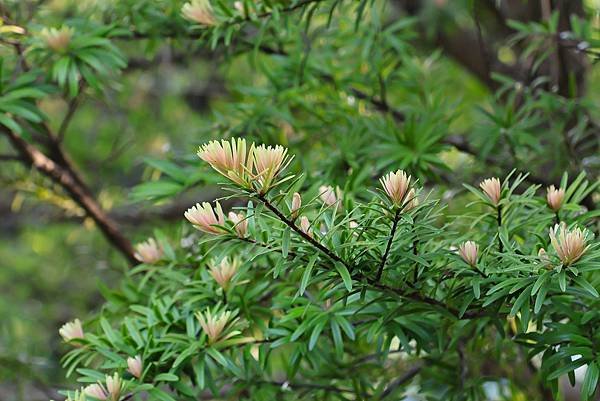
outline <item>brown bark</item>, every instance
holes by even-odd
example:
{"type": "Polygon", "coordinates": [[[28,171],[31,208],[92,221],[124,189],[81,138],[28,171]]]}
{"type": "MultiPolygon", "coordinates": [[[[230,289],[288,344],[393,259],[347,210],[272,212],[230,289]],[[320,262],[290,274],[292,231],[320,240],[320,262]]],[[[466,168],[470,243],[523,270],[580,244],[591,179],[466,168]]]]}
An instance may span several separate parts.
{"type": "Polygon", "coordinates": [[[136,260],[134,256],[135,251],[128,239],[121,233],[116,222],[109,217],[89,192],[82,184],[68,164],[65,166],[59,164],[45,155],[34,146],[25,141],[25,140],[8,129],[2,128],[2,131],[7,137],[13,146],[19,153],[24,163],[32,167],[62,187],[71,197],[74,201],[84,209],[86,213],[96,224],[106,238],[131,264],[135,264],[136,260]]]}

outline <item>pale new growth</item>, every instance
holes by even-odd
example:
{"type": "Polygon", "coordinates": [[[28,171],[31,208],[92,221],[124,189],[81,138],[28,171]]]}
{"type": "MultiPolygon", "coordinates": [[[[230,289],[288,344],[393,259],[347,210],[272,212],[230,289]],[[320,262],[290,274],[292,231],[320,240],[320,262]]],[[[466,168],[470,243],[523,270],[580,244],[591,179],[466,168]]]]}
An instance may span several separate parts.
{"type": "Polygon", "coordinates": [[[253,144],[248,152],[245,139],[234,138],[229,141],[225,140],[217,141],[212,141],[201,146],[197,154],[200,158],[208,163],[212,168],[238,185],[245,187],[249,187],[250,178],[249,176],[253,167],[253,156],[254,146],[253,144]]]}
{"type": "Polygon", "coordinates": [[[491,202],[494,206],[498,206],[501,196],[501,184],[498,178],[488,178],[480,183],[480,187],[491,202]]]}
{"type": "Polygon", "coordinates": [[[335,189],[331,186],[326,186],[324,185],[319,187],[319,196],[321,200],[325,205],[330,206],[334,206],[342,195],[340,188],[335,189]]]}
{"type": "Polygon", "coordinates": [[[182,9],[182,13],[185,18],[192,21],[202,25],[209,26],[214,26],[217,22],[215,18],[213,9],[209,1],[210,0],[193,0],[183,5],[182,9]]]}
{"type": "Polygon", "coordinates": [[[253,151],[255,167],[255,175],[254,177],[260,185],[260,189],[262,193],[267,192],[273,185],[280,172],[288,166],[292,159],[293,158],[287,156],[287,149],[279,145],[273,146],[258,145],[253,151]]]}
{"type": "Polygon", "coordinates": [[[221,260],[219,264],[215,263],[209,264],[209,272],[218,284],[225,290],[227,290],[231,281],[231,280],[238,270],[240,262],[237,258],[230,259],[226,257],[221,260]]]}
{"type": "Polygon", "coordinates": [[[120,398],[120,396],[123,386],[122,380],[116,371],[113,376],[106,376],[106,388],[109,394],[112,401],[118,401],[120,398]]]}
{"type": "Polygon", "coordinates": [[[57,52],[62,52],[66,50],[72,38],[74,31],[72,28],[64,26],[59,29],[53,28],[43,28],[40,34],[48,47],[57,52]]]}
{"type": "Polygon", "coordinates": [[[579,260],[588,248],[590,246],[586,246],[586,234],[584,230],[577,228],[569,230],[566,226],[563,222],[563,224],[558,224],[551,228],[549,234],[552,245],[557,255],[563,264],[566,266],[579,260]]]}
{"type": "Polygon", "coordinates": [[[301,208],[302,202],[301,195],[297,192],[295,192],[292,197],[291,210],[291,215],[294,220],[297,217],[299,209],[301,208]]]}
{"type": "Polygon", "coordinates": [[[153,238],[149,238],[147,241],[140,243],[135,246],[136,251],[134,257],[139,261],[146,264],[153,264],[159,261],[162,257],[163,253],[162,249],[153,238]]]}
{"type": "Polygon", "coordinates": [[[233,139],[229,141],[223,140],[210,142],[201,146],[197,156],[207,162],[217,171],[235,183],[246,189],[255,188],[264,194],[277,183],[276,180],[280,173],[288,166],[292,159],[287,153],[287,149],[279,145],[274,146],[256,145],[252,144],[248,150],[245,139],[233,139]]]}
{"type": "MultiPolygon", "coordinates": [[[[208,308],[204,313],[196,312],[196,316],[203,330],[206,334],[208,338],[208,343],[211,344],[221,339],[223,332],[229,321],[232,314],[229,310],[221,313],[213,315],[208,308]]],[[[236,334],[237,333],[231,333],[222,339],[226,339],[236,334]]]]}
{"type": "Polygon", "coordinates": [[[87,386],[83,389],[83,391],[86,395],[94,398],[100,400],[107,400],[109,395],[108,393],[101,384],[97,383],[96,384],[92,384],[87,386]]]}
{"type": "Polygon", "coordinates": [[[459,253],[463,260],[470,265],[474,267],[477,263],[479,246],[473,241],[467,241],[459,246],[459,253]]]}
{"type": "Polygon", "coordinates": [[[547,269],[552,269],[552,266],[550,258],[544,248],[540,248],[538,252],[538,258],[547,269]]]}
{"type": "Polygon", "coordinates": [[[565,195],[565,189],[561,188],[556,189],[554,185],[547,188],[547,203],[550,208],[556,212],[560,209],[563,203],[565,195]]]}
{"type": "Polygon", "coordinates": [[[68,342],[74,339],[84,339],[84,334],[81,322],[78,318],[73,321],[66,323],[59,329],[59,333],[65,342],[68,342]]]}
{"type": "Polygon", "coordinates": [[[302,232],[312,237],[312,235],[310,231],[310,222],[306,216],[301,216],[300,221],[300,228],[302,232]]]}
{"type": "Polygon", "coordinates": [[[193,224],[197,229],[210,234],[222,234],[228,232],[222,227],[225,223],[225,218],[219,202],[215,202],[216,204],[214,211],[209,202],[203,202],[202,205],[198,203],[194,206],[188,209],[184,214],[185,218],[193,224]]]}
{"type": "Polygon", "coordinates": [[[143,366],[141,358],[138,354],[137,356],[133,357],[128,357],[127,360],[128,371],[135,377],[139,379],[140,378],[142,374],[143,366]]]}
{"type": "Polygon", "coordinates": [[[407,202],[411,202],[415,194],[412,190],[412,199],[409,199],[410,191],[409,193],[411,178],[411,176],[406,174],[403,170],[397,170],[399,171],[389,173],[380,179],[381,184],[388,197],[397,206],[401,206],[407,202]]]}
{"type": "Polygon", "coordinates": [[[229,212],[228,217],[230,221],[234,224],[234,228],[239,238],[243,238],[246,236],[248,227],[248,220],[242,212],[237,214],[233,212],[229,212]]]}

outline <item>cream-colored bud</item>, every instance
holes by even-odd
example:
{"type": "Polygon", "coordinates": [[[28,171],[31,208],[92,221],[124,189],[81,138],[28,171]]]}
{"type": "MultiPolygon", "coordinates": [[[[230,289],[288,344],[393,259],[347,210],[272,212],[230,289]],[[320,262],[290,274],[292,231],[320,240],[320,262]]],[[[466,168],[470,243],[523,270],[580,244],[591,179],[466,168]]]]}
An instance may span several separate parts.
{"type": "Polygon", "coordinates": [[[259,186],[258,186],[261,193],[265,193],[272,187],[280,173],[288,166],[292,159],[293,158],[287,156],[287,149],[279,145],[273,147],[271,146],[260,145],[254,148],[254,160],[255,174],[254,178],[259,186]]]}
{"type": "Polygon", "coordinates": [[[70,43],[73,36],[74,32],[73,28],[64,26],[59,29],[53,28],[43,28],[40,34],[43,39],[48,47],[54,51],[60,53],[66,51],[70,43]]]}
{"type": "Polygon", "coordinates": [[[467,241],[459,246],[459,253],[463,260],[474,268],[477,264],[479,246],[473,241],[467,241]]]}
{"type": "Polygon", "coordinates": [[[157,262],[161,259],[163,255],[163,251],[162,249],[153,238],[149,238],[147,241],[139,243],[135,246],[136,251],[134,257],[139,261],[146,264],[153,264],[157,262]]]}
{"type": "Polygon", "coordinates": [[[83,389],[83,393],[88,396],[92,397],[95,399],[103,401],[108,399],[109,394],[106,390],[100,383],[95,383],[97,384],[91,384],[87,386],[83,389]]]}
{"type": "Polygon", "coordinates": [[[84,334],[81,322],[78,318],[74,320],[66,323],[59,329],[59,333],[65,342],[68,342],[75,339],[84,339],[84,334]]]}
{"type": "Polygon", "coordinates": [[[321,200],[324,204],[328,206],[332,206],[336,205],[339,200],[342,194],[339,188],[334,189],[332,186],[326,186],[324,185],[319,187],[319,196],[321,200]]]}
{"type": "Polygon", "coordinates": [[[590,246],[586,246],[586,231],[579,228],[576,228],[571,230],[567,229],[566,225],[564,224],[558,224],[551,228],[549,234],[552,245],[557,255],[563,264],[567,266],[579,260],[589,247],[590,246]]]}
{"type": "Polygon", "coordinates": [[[142,358],[138,355],[134,356],[136,357],[128,357],[127,360],[128,371],[135,377],[139,379],[141,377],[143,369],[142,358]]]}
{"type": "Polygon", "coordinates": [[[203,313],[197,311],[196,316],[203,330],[206,334],[208,338],[208,343],[212,344],[219,340],[223,332],[229,321],[231,316],[231,312],[227,311],[217,314],[212,314],[209,308],[203,313]]]}
{"type": "Polygon", "coordinates": [[[188,209],[184,214],[185,218],[193,224],[198,229],[206,233],[215,235],[220,234],[227,233],[227,230],[218,226],[224,226],[225,222],[225,218],[221,206],[217,200],[214,211],[209,202],[205,202],[201,205],[198,203],[194,206],[188,209]]]}
{"type": "Polygon", "coordinates": [[[119,401],[121,393],[123,387],[123,383],[121,378],[118,373],[114,372],[113,376],[106,376],[106,390],[108,391],[111,401],[119,401]]]}
{"type": "Polygon", "coordinates": [[[240,263],[239,259],[235,258],[231,259],[226,257],[221,260],[220,263],[211,262],[208,266],[210,274],[221,287],[225,290],[227,290],[234,275],[237,273],[240,263]]]}
{"type": "Polygon", "coordinates": [[[228,217],[230,221],[234,224],[234,228],[239,238],[245,238],[247,234],[248,224],[248,220],[242,212],[237,214],[233,212],[229,212],[228,217]]]}
{"type": "Polygon", "coordinates": [[[311,223],[310,222],[306,216],[301,216],[300,219],[300,228],[302,232],[312,237],[310,230],[311,223]]]}
{"type": "Polygon", "coordinates": [[[192,0],[182,6],[182,13],[185,18],[189,20],[197,23],[201,25],[209,26],[213,26],[217,24],[213,9],[211,5],[209,0],[192,0]]]}
{"type": "Polygon", "coordinates": [[[292,197],[291,210],[291,215],[294,220],[297,217],[299,209],[300,209],[302,205],[302,201],[301,196],[298,192],[295,192],[292,197]]]}
{"type": "MultiPolygon", "coordinates": [[[[404,205],[408,200],[409,189],[410,189],[411,176],[406,174],[403,170],[398,170],[395,172],[391,172],[380,179],[381,185],[391,201],[397,206],[404,205]]],[[[414,190],[413,192],[413,199],[414,197],[414,190]]]]}
{"type": "Polygon", "coordinates": [[[501,184],[499,178],[488,178],[480,183],[480,187],[494,206],[496,206],[499,204],[501,196],[501,184]]]}
{"type": "Polygon", "coordinates": [[[563,203],[565,195],[565,190],[561,188],[557,189],[552,185],[547,188],[547,204],[553,211],[557,212],[561,207],[563,203]]]}

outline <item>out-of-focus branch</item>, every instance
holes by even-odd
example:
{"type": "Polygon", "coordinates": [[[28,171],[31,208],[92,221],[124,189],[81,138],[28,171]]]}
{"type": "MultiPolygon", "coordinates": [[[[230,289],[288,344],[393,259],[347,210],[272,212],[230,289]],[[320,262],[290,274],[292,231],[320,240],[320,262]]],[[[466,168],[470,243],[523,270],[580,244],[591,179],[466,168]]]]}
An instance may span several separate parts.
{"type": "Polygon", "coordinates": [[[128,239],[122,234],[117,225],[105,212],[97,202],[90,194],[86,187],[82,186],[75,178],[71,169],[67,166],[61,165],[48,157],[31,144],[27,142],[22,138],[6,128],[2,127],[0,130],[8,139],[14,148],[20,155],[23,160],[24,164],[29,165],[62,187],[71,196],[73,200],[85,210],[87,215],[92,218],[109,242],[115,246],[126,258],[131,264],[135,263],[134,250],[128,239]]]}

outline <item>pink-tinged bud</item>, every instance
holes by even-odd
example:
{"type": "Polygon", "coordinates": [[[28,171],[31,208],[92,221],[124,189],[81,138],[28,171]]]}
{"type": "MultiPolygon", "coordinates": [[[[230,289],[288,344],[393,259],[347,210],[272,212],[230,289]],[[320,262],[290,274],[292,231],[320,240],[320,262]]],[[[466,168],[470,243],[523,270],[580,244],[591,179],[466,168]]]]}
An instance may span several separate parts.
{"type": "Polygon", "coordinates": [[[39,33],[49,48],[56,52],[62,53],[62,52],[66,51],[73,36],[74,32],[73,28],[64,26],[59,29],[53,28],[45,28],[39,33]]]}
{"type": "Polygon", "coordinates": [[[84,334],[81,322],[78,318],[74,320],[66,323],[59,329],[59,333],[65,342],[69,342],[75,339],[84,339],[84,334]]]}
{"type": "Polygon", "coordinates": [[[301,195],[297,192],[295,192],[292,197],[291,211],[291,215],[294,220],[297,217],[299,209],[301,208],[302,202],[301,195]]]}
{"type": "Polygon", "coordinates": [[[405,210],[408,211],[418,206],[419,204],[419,200],[416,194],[415,188],[411,188],[408,192],[406,196],[405,205],[405,210]]]}
{"type": "Polygon", "coordinates": [[[408,193],[410,186],[411,176],[406,174],[403,170],[398,170],[395,172],[391,172],[382,178],[380,180],[382,186],[388,197],[396,206],[403,206],[408,200],[408,193]]]}
{"type": "Polygon", "coordinates": [[[474,267],[477,265],[478,254],[479,246],[473,241],[467,241],[459,246],[459,253],[463,260],[471,266],[474,267]]]}
{"type": "Polygon", "coordinates": [[[540,248],[538,252],[538,257],[540,261],[544,266],[546,268],[550,271],[553,267],[550,258],[544,248],[540,248]]]}
{"type": "Polygon", "coordinates": [[[245,139],[233,138],[231,140],[211,141],[201,146],[197,154],[201,159],[205,161],[215,170],[235,183],[246,188],[250,188],[250,177],[253,167],[253,144],[248,152],[245,139]]]}
{"type": "Polygon", "coordinates": [[[185,18],[189,20],[197,23],[201,25],[209,26],[213,26],[217,24],[214,14],[213,8],[208,0],[193,0],[183,5],[182,9],[182,13],[185,18]]]}
{"type": "Polygon", "coordinates": [[[350,221],[349,222],[349,228],[352,229],[356,229],[360,226],[359,225],[356,221],[352,220],[350,221]]]}
{"type": "Polygon", "coordinates": [[[498,206],[501,196],[501,184],[498,178],[488,178],[480,183],[480,187],[494,206],[498,206]]]}
{"type": "Polygon", "coordinates": [[[567,266],[577,261],[585,252],[590,247],[586,245],[586,231],[579,228],[568,230],[565,224],[558,224],[551,228],[549,234],[552,246],[563,265],[567,266]]]}
{"type": "Polygon", "coordinates": [[[193,224],[195,228],[206,233],[216,235],[226,233],[228,232],[222,227],[225,223],[225,218],[219,202],[217,202],[214,211],[209,202],[203,202],[201,206],[198,202],[195,206],[188,209],[184,214],[185,218],[193,224]]]}
{"type": "Polygon", "coordinates": [[[310,222],[306,216],[301,216],[300,219],[300,228],[302,232],[312,237],[312,235],[310,231],[310,226],[311,226],[310,222]]]}
{"type": "Polygon", "coordinates": [[[101,384],[97,383],[98,384],[92,384],[87,386],[83,389],[83,393],[88,396],[92,397],[95,399],[103,401],[108,399],[109,394],[106,390],[101,384]]]}
{"type": "Polygon", "coordinates": [[[136,251],[134,257],[139,261],[146,264],[153,264],[157,262],[161,259],[163,255],[163,251],[162,249],[153,238],[149,238],[147,241],[139,243],[135,247],[136,251]]]}
{"type": "Polygon", "coordinates": [[[128,371],[135,377],[139,379],[141,377],[143,369],[143,366],[141,358],[138,354],[137,356],[127,358],[128,371]]]}
{"type": "Polygon", "coordinates": [[[248,225],[248,220],[244,214],[242,213],[237,214],[233,212],[229,212],[228,217],[230,221],[234,224],[234,228],[239,238],[245,238],[247,233],[248,225]]]}
{"type": "Polygon", "coordinates": [[[335,189],[331,186],[319,186],[319,196],[321,200],[324,204],[328,206],[332,206],[336,205],[339,200],[342,196],[342,193],[339,187],[335,189]]]}
{"type": "Polygon", "coordinates": [[[261,193],[266,193],[272,186],[276,184],[276,179],[280,173],[282,171],[288,166],[292,159],[292,157],[288,157],[287,153],[287,149],[279,145],[274,147],[270,146],[261,145],[256,147],[255,147],[253,152],[254,156],[255,175],[254,177],[258,184],[261,193]]]}
{"type": "Polygon", "coordinates": [[[231,312],[229,311],[222,312],[218,314],[213,315],[208,308],[204,313],[196,312],[196,316],[203,330],[206,334],[208,338],[208,343],[212,344],[219,340],[222,336],[223,332],[229,321],[231,316],[231,312]]]}
{"type": "Polygon", "coordinates": [[[565,190],[561,188],[557,189],[552,185],[547,188],[547,204],[553,211],[557,212],[561,207],[563,203],[565,195],[565,190]]]}
{"type": "Polygon", "coordinates": [[[106,389],[108,392],[112,401],[119,401],[120,397],[123,386],[122,380],[119,375],[115,372],[112,377],[107,375],[106,378],[106,389]]]}
{"type": "Polygon", "coordinates": [[[237,273],[240,263],[239,259],[236,258],[230,259],[226,257],[221,260],[219,264],[214,263],[208,264],[209,272],[211,275],[220,286],[225,290],[227,290],[234,275],[237,273]]]}

